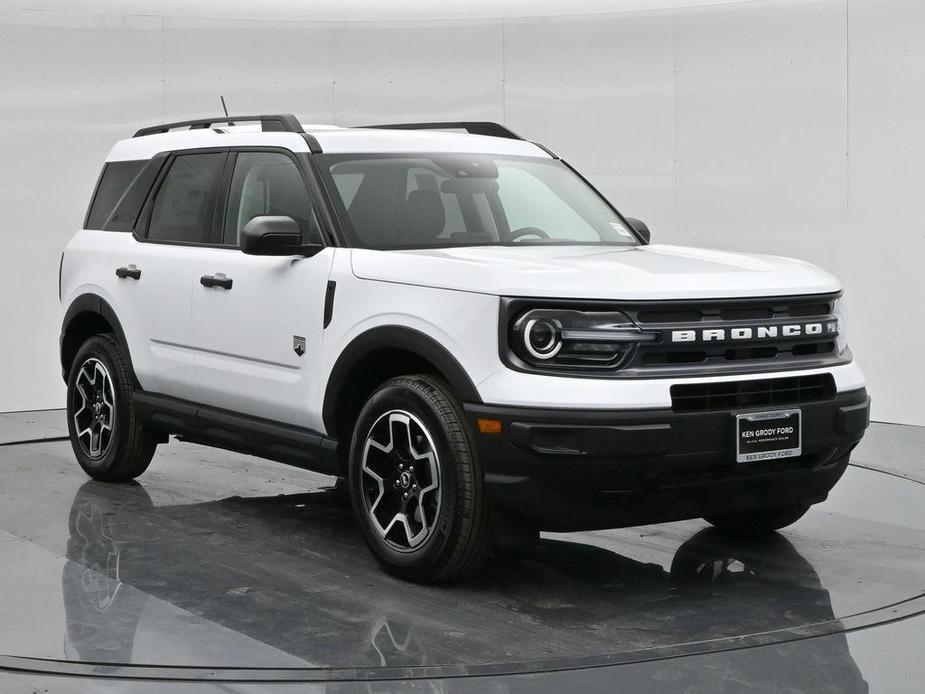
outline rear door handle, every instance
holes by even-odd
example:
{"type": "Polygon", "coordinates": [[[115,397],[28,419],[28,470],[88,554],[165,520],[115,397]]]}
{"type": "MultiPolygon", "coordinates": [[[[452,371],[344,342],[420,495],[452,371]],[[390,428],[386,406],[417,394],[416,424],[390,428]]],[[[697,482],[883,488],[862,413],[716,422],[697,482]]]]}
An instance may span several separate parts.
{"type": "Polygon", "coordinates": [[[116,276],[121,279],[130,278],[136,280],[140,280],[141,274],[141,270],[134,265],[130,265],[126,267],[118,267],[115,272],[116,276]]]}
{"type": "Polygon", "coordinates": [[[200,283],[205,287],[219,287],[226,290],[230,290],[232,288],[233,280],[222,275],[205,275],[200,278],[200,283]]]}

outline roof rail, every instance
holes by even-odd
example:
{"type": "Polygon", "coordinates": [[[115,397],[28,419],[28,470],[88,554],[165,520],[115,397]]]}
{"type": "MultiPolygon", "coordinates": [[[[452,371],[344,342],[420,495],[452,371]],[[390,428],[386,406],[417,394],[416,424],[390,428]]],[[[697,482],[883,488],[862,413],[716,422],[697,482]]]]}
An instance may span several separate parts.
{"type": "Polygon", "coordinates": [[[275,115],[241,116],[230,117],[226,116],[211,118],[182,121],[143,128],[134,133],[133,137],[140,137],[155,134],[165,133],[177,128],[198,129],[207,129],[216,124],[222,124],[233,125],[245,122],[260,122],[263,131],[282,132],[304,133],[304,129],[298,119],[293,114],[279,114],[275,115]]]}
{"type": "Polygon", "coordinates": [[[523,140],[523,138],[508,128],[498,123],[486,121],[482,122],[437,122],[388,124],[361,126],[365,128],[407,130],[442,130],[457,129],[464,130],[471,134],[498,137],[509,139],[523,140]]]}

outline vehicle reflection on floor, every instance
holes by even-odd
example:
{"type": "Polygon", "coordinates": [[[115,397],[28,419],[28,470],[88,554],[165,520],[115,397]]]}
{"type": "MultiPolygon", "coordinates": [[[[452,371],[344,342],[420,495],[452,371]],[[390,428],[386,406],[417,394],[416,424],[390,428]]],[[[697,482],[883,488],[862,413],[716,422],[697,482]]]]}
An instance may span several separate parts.
{"type": "MultiPolygon", "coordinates": [[[[479,577],[450,586],[424,587],[399,582],[383,574],[369,557],[338,494],[331,491],[155,507],[142,485],[107,485],[89,481],[79,488],[70,510],[67,562],[62,575],[70,658],[100,663],[147,663],[165,665],[150,648],[136,649],[138,633],[183,641],[184,625],[147,623],[146,603],[155,598],[296,657],[310,667],[355,668],[453,666],[519,661],[601,655],[715,639],[731,638],[730,649],[742,646],[734,637],[791,629],[775,649],[765,649],[757,673],[735,673],[735,667],[689,671],[688,659],[666,660],[648,689],[687,682],[706,691],[738,690],[748,682],[764,681],[808,691],[867,692],[867,687],[842,637],[805,640],[794,649],[792,629],[835,619],[829,596],[814,570],[785,537],[778,535],[759,541],[736,541],[710,529],[700,530],[677,547],[669,567],[639,561],[596,546],[557,539],[494,561],[479,577]]],[[[203,662],[203,666],[247,667],[247,662],[203,662]]]]}

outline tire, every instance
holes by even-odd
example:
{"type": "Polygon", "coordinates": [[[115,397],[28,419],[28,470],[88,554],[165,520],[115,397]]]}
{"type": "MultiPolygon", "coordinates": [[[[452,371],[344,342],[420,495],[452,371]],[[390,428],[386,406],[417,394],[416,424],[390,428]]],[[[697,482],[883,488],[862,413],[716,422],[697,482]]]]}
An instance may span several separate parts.
{"type": "Polygon", "coordinates": [[[444,382],[425,375],[394,378],[376,389],[362,408],[353,431],[349,455],[349,487],[354,515],[370,550],[387,571],[403,579],[423,583],[443,582],[477,570],[490,550],[492,538],[489,513],[481,468],[461,407],[444,382]]]}
{"type": "Polygon", "coordinates": [[[745,536],[757,536],[766,535],[790,525],[800,519],[809,509],[811,504],[803,502],[793,504],[718,515],[705,516],[705,520],[724,532],[732,535],[745,536]]]}
{"type": "Polygon", "coordinates": [[[91,478],[107,482],[124,482],[136,478],[146,470],[153,456],[157,444],[154,435],[139,423],[133,400],[133,384],[125,357],[119,344],[111,334],[100,334],[87,339],[78,351],[69,371],[67,389],[67,417],[70,440],[78,463],[91,478]]]}

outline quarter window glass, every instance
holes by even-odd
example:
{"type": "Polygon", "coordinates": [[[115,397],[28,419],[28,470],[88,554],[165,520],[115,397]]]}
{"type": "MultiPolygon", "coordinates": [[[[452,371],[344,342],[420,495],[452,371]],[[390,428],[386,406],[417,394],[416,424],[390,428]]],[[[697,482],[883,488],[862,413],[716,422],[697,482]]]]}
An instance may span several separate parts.
{"type": "Polygon", "coordinates": [[[294,162],[287,155],[271,152],[241,152],[237,156],[226,212],[224,231],[224,244],[238,246],[241,232],[248,222],[258,216],[289,216],[299,224],[304,242],[321,243],[321,236],[311,199],[304,182],[294,162]]]}
{"type": "Polygon", "coordinates": [[[128,188],[147,163],[146,160],[110,162],[105,165],[97,190],[87,217],[85,228],[90,229],[101,229],[128,188]]]}
{"type": "Polygon", "coordinates": [[[142,209],[164,161],[164,157],[158,157],[146,163],[145,167],[137,174],[117,203],[115,208],[102,227],[105,231],[122,231],[129,232],[133,231],[142,209]]]}
{"type": "Polygon", "coordinates": [[[223,152],[183,155],[176,157],[157,194],[152,211],[147,239],[183,243],[206,243],[210,241],[216,190],[226,156],[223,152]]]}

